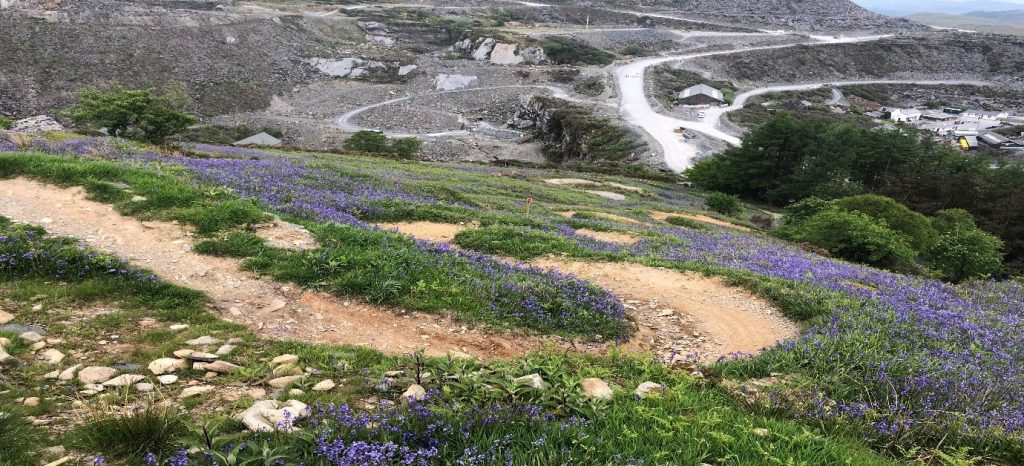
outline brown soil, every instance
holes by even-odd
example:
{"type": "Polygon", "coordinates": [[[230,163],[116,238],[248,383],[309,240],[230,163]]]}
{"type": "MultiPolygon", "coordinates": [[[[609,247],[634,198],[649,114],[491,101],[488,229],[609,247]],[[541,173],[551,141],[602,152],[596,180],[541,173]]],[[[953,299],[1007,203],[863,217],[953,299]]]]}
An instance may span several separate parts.
{"type": "Polygon", "coordinates": [[[703,215],[677,212],[672,213],[668,212],[652,212],[651,216],[656,220],[664,222],[668,218],[674,216],[688,218],[697,221],[721,226],[747,232],[753,231],[750,228],[707,216],[703,215]]]}
{"type": "Polygon", "coordinates": [[[634,235],[618,232],[603,232],[582,228],[576,230],[576,233],[582,235],[587,236],[602,241],[621,244],[635,244],[641,239],[634,235]]]}
{"type": "MultiPolygon", "coordinates": [[[[624,345],[627,350],[642,351],[653,350],[665,359],[675,352],[685,354],[698,352],[707,360],[734,353],[755,353],[780,341],[797,335],[800,327],[781,315],[771,303],[741,288],[729,286],[720,278],[628,263],[599,263],[550,258],[542,258],[531,263],[581,277],[619,295],[639,327],[636,335],[624,345]]],[[[438,234],[459,230],[463,227],[429,222],[401,223],[400,232],[419,238],[438,242],[453,234],[438,234]]]]}
{"type": "Polygon", "coordinates": [[[433,222],[420,221],[418,222],[382,223],[376,225],[383,229],[397,231],[420,239],[437,242],[449,243],[453,242],[456,234],[473,226],[437,223],[433,222]]]}
{"type": "Polygon", "coordinates": [[[359,299],[338,297],[323,293],[303,291],[294,286],[285,286],[239,271],[239,260],[200,255],[192,252],[193,238],[181,225],[163,222],[143,222],[118,214],[111,206],[88,200],[82,188],[65,189],[24,179],[0,180],[0,214],[18,222],[42,225],[52,234],[79,238],[90,246],[118,256],[132,264],[149,269],[165,280],[204,292],[211,298],[214,310],[225,319],[245,324],[268,336],[326,343],[365,345],[393,354],[407,353],[424,346],[429,354],[438,355],[453,351],[464,352],[483,359],[508,358],[538,350],[550,344],[565,346],[570,344],[553,338],[525,337],[508,334],[489,334],[476,330],[468,330],[447,319],[436,316],[371,305],[359,299]]]}

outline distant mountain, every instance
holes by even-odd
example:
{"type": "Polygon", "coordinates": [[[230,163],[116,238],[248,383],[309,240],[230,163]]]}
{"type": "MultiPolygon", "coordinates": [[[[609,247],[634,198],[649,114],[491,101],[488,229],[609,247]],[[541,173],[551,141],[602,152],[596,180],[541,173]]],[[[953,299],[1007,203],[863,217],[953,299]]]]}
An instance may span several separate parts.
{"type": "Polygon", "coordinates": [[[1008,11],[976,11],[963,14],[923,13],[906,16],[910,19],[930,26],[961,29],[984,32],[1005,34],[1024,35],[1024,10],[1012,10],[1008,11]]]}
{"type": "Polygon", "coordinates": [[[1018,0],[1011,1],[1005,0],[930,0],[926,1],[918,0],[853,0],[858,4],[872,11],[888,15],[901,16],[921,13],[958,14],[967,13],[971,11],[999,11],[1024,9],[1024,1],[1018,0]]]}

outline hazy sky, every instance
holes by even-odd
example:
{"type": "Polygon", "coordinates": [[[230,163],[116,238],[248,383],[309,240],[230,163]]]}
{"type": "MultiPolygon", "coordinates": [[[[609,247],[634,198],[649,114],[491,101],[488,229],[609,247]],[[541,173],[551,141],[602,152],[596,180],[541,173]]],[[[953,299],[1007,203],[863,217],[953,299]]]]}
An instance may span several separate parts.
{"type": "Polygon", "coordinates": [[[888,14],[907,14],[925,11],[948,13],[961,13],[969,11],[986,10],[992,11],[1014,9],[1024,9],[1024,0],[852,0],[869,9],[888,14]]]}

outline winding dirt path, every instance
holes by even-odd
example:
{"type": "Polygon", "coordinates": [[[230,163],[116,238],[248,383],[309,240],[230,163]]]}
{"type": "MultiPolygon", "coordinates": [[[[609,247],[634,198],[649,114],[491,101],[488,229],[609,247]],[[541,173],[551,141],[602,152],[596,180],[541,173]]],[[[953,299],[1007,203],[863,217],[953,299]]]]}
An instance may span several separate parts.
{"type": "Polygon", "coordinates": [[[326,343],[365,345],[391,354],[401,354],[425,347],[428,354],[441,355],[451,351],[466,353],[482,359],[508,358],[538,350],[550,345],[567,346],[572,344],[557,339],[486,333],[470,329],[437,316],[372,305],[358,299],[302,290],[296,286],[282,285],[239,270],[240,260],[195,254],[192,250],[193,237],[180,225],[164,222],[143,222],[121,215],[108,205],[88,200],[82,187],[64,188],[20,178],[0,181],[0,214],[18,222],[43,226],[52,234],[78,238],[90,246],[115,255],[134,265],[151,270],[166,281],[205,292],[213,301],[213,310],[226,319],[247,325],[266,336],[326,343]]]}

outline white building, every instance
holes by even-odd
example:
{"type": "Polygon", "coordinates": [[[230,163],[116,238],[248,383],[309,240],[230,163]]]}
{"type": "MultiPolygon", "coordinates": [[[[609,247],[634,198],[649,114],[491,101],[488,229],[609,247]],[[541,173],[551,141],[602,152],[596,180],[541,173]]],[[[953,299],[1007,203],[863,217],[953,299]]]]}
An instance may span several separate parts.
{"type": "Polygon", "coordinates": [[[1007,119],[1010,116],[1008,111],[990,111],[971,109],[963,112],[962,116],[970,118],[974,118],[982,120],[995,121],[1007,119]]]}
{"type": "Polygon", "coordinates": [[[922,112],[920,110],[912,109],[886,109],[889,114],[889,119],[895,122],[915,122],[920,120],[922,116],[922,112]]]}

